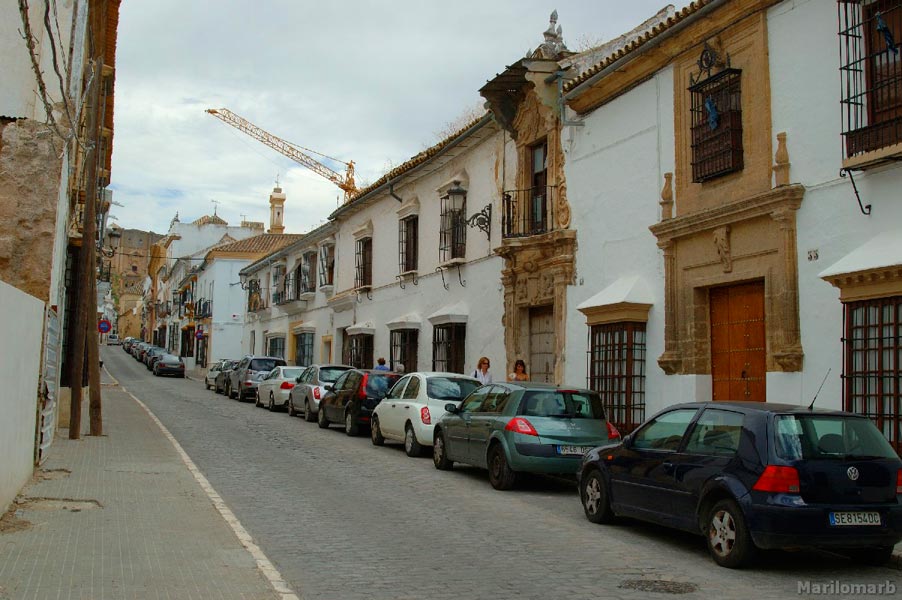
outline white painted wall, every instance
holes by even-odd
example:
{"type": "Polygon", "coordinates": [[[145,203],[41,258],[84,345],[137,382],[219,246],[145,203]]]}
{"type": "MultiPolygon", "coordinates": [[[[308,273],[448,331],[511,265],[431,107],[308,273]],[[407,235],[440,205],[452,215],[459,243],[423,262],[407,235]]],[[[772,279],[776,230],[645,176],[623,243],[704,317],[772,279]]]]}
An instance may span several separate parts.
{"type": "Polygon", "coordinates": [[[838,301],[839,291],[817,275],[880,232],[895,231],[902,237],[902,205],[899,201],[902,187],[902,167],[890,166],[854,174],[863,202],[872,205],[871,216],[861,215],[850,182],[838,176],[842,161],[839,64],[836,8],[834,3],[811,0],[787,0],[770,9],[768,17],[773,132],[786,132],[791,166],[791,181],[804,184],[806,192],[797,217],[801,330],[805,369],[799,374],[768,374],[768,400],[805,404],[811,401],[828,370],[832,370],[817,400],[817,406],[842,408],[842,304],[838,301]],[[808,261],[808,250],[817,250],[819,259],[808,261]]]}
{"type": "Polygon", "coordinates": [[[652,414],[672,402],[694,400],[696,376],[667,377],[657,364],[657,357],[664,351],[664,287],[663,258],[648,227],[660,219],[660,191],[663,186],[663,173],[674,171],[673,90],[673,70],[667,67],[651,79],[588,115],[584,126],[565,128],[563,139],[568,196],[578,237],[576,284],[568,289],[568,303],[565,381],[572,385],[587,386],[588,328],[585,317],[575,308],[622,277],[638,275],[643,278],[654,299],[647,323],[646,389],[646,415],[652,414]]]}
{"type": "Polygon", "coordinates": [[[238,359],[242,354],[242,338],[246,309],[246,296],[240,285],[229,285],[240,281],[238,272],[252,262],[247,259],[232,259],[216,258],[208,268],[199,274],[197,284],[199,297],[212,298],[212,331],[209,337],[210,342],[207,353],[209,362],[225,358],[238,359]]]}
{"type": "Polygon", "coordinates": [[[17,308],[0,313],[0,356],[4,357],[0,364],[0,381],[4,382],[0,400],[0,454],[3,458],[0,470],[0,510],[4,511],[32,474],[34,461],[37,401],[44,316],[44,303],[0,280],[0,306],[17,308]]]}

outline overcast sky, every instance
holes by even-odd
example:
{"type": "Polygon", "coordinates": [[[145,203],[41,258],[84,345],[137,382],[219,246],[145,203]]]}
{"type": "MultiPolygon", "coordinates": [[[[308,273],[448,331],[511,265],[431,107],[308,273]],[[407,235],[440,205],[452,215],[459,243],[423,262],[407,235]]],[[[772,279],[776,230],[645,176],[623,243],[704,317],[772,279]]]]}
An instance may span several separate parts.
{"type": "Polygon", "coordinates": [[[349,0],[136,0],[122,3],[118,38],[112,187],[116,203],[111,212],[121,226],[165,232],[177,210],[183,222],[211,213],[217,200],[218,214],[236,226],[242,218],[269,223],[268,197],[278,176],[286,196],[285,222],[288,233],[303,233],[320,224],[337,205],[340,189],[289,159],[204,112],[205,108],[228,108],[275,135],[339,159],[356,161],[358,184],[375,181],[382,173],[436,142],[443,127],[480,100],[478,89],[490,78],[540,44],[552,10],[557,9],[566,44],[574,51],[586,40],[604,41],[630,30],[667,4],[662,0],[460,0],[456,2],[349,0]]]}

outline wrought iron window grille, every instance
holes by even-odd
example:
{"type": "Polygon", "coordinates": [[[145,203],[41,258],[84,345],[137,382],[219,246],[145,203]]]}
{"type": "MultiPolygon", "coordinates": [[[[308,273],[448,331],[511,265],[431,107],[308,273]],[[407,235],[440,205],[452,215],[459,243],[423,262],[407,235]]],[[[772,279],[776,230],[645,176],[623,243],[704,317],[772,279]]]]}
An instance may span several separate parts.
{"type": "Polygon", "coordinates": [[[466,324],[460,323],[454,323],[435,326],[433,330],[433,370],[460,373],[465,373],[465,360],[466,324]]]}
{"type": "Polygon", "coordinates": [[[404,288],[403,282],[406,274],[413,273],[415,279],[418,268],[418,216],[411,216],[399,221],[399,277],[402,289],[404,288]]]}
{"type": "Polygon", "coordinates": [[[405,372],[414,372],[418,370],[418,363],[417,359],[418,351],[418,338],[419,330],[415,329],[397,329],[391,331],[390,342],[390,370],[397,371],[402,365],[405,372]]]}
{"type": "Polygon", "coordinates": [[[519,190],[507,190],[502,193],[502,237],[506,239],[533,236],[548,233],[554,229],[555,205],[557,193],[557,186],[541,186],[519,190]]]}
{"type": "Polygon", "coordinates": [[[590,326],[587,359],[587,387],[599,393],[609,420],[624,434],[629,433],[645,420],[645,386],[646,332],[645,323],[626,322],[590,326]]]}
{"type": "Polygon", "coordinates": [[[355,280],[355,288],[359,289],[368,286],[372,286],[372,261],[373,257],[372,250],[372,238],[367,237],[357,240],[355,256],[356,261],[355,280]]]}

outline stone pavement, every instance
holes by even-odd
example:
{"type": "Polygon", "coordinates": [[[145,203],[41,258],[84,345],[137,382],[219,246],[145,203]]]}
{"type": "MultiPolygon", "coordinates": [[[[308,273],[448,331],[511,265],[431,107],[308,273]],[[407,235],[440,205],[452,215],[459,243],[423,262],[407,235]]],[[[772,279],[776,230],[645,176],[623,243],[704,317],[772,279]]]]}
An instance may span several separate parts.
{"type": "MultiPolygon", "coordinates": [[[[105,436],[68,440],[68,430],[60,430],[47,460],[0,524],[0,600],[57,598],[72,599],[168,598],[173,599],[295,599],[288,589],[278,593],[260,568],[262,555],[253,543],[243,544],[159,426],[132,397],[108,379],[104,387],[105,436]]],[[[82,417],[87,432],[87,406],[82,417]]],[[[238,524],[238,533],[246,535],[238,524]]]]}

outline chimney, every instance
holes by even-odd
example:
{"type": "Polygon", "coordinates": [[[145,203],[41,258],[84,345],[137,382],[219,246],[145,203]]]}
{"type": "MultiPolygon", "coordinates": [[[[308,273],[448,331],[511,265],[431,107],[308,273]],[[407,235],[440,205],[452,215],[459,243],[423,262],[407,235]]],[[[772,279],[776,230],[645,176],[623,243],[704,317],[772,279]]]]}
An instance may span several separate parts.
{"type": "Polygon", "coordinates": [[[286,195],[282,191],[281,187],[275,187],[270,196],[270,204],[271,208],[269,233],[276,234],[280,234],[284,233],[283,217],[284,211],[284,203],[286,199],[286,195]]]}

